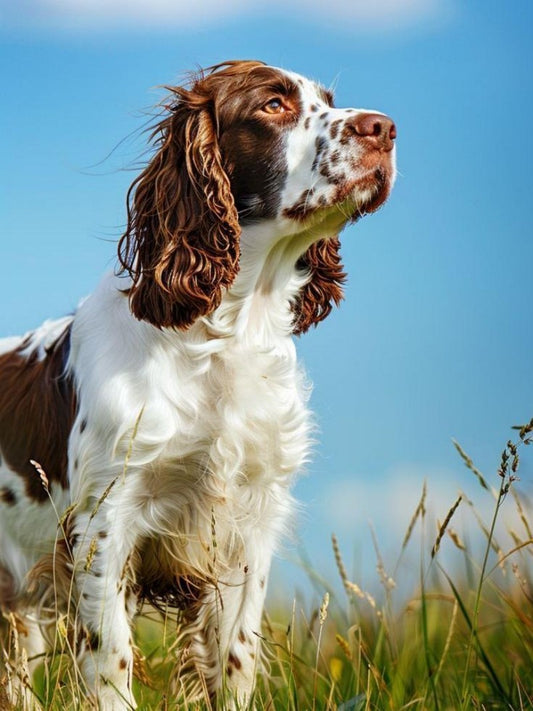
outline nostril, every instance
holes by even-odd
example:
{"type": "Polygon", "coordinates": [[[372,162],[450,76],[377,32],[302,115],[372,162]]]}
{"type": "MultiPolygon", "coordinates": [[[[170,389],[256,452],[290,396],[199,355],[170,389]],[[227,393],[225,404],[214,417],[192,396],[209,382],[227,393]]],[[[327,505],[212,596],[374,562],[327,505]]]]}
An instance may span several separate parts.
{"type": "Polygon", "coordinates": [[[395,124],[388,116],[374,113],[362,113],[357,116],[349,120],[349,127],[356,136],[367,139],[373,145],[381,150],[391,150],[393,146],[392,142],[396,137],[397,132],[395,124]]]}

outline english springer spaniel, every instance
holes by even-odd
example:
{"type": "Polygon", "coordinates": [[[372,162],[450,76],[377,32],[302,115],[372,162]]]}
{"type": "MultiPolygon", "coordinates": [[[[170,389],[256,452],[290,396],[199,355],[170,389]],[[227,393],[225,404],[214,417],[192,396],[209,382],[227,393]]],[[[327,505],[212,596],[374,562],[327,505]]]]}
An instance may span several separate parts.
{"type": "MultiPolygon", "coordinates": [[[[74,631],[72,640],[87,693],[103,711],[134,708],[132,620],[142,600],[181,609],[181,671],[189,701],[193,694],[224,697],[230,707],[249,704],[259,655],[259,633],[271,557],[292,513],[291,485],[309,456],[311,424],[305,378],[297,362],[293,337],[322,321],[342,298],[345,276],[340,259],[338,234],[346,224],[378,209],[387,199],[395,178],[394,123],[376,111],[334,107],[332,94],[312,80],[256,61],[230,61],[196,74],[187,86],[173,86],[152,136],[154,155],[129,189],[127,226],[118,246],[118,273],[107,275],[71,317],[47,322],[27,335],[0,340],[0,605],[18,617],[20,640],[35,665],[46,648],[42,628],[50,606],[59,614],[68,608],[74,631]]],[[[25,693],[14,683],[12,696],[25,693]]]]}

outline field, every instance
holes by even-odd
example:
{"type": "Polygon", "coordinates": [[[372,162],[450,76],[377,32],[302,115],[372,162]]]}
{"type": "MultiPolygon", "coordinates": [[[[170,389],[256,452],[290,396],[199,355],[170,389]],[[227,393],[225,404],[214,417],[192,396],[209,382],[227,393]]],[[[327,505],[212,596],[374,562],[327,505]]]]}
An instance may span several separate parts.
{"type": "MultiPolygon", "coordinates": [[[[428,524],[425,487],[399,548],[397,567],[386,572],[376,545],[377,567],[382,590],[373,597],[347,575],[340,544],[333,536],[332,549],[339,575],[338,587],[322,581],[316,570],[308,571],[322,600],[314,608],[305,600],[287,598],[286,605],[265,612],[262,636],[264,669],[260,674],[253,707],[259,710],[316,711],[401,710],[533,709],[533,524],[525,502],[515,490],[521,457],[529,454],[525,447],[533,441],[533,421],[515,429],[515,437],[506,444],[494,476],[486,479],[458,444],[457,452],[492,502],[492,516],[484,522],[476,509],[471,509],[472,526],[481,531],[484,543],[480,554],[462,541],[453,526],[457,508],[471,506],[464,496],[451,503],[447,517],[435,528],[428,524]],[[503,507],[514,507],[518,526],[509,532],[512,547],[502,550],[494,533],[503,507]],[[403,553],[415,545],[420,548],[418,572],[412,580],[401,580],[403,553]],[[447,570],[440,557],[444,541],[459,551],[463,565],[447,570]]],[[[204,710],[208,705],[191,701],[176,686],[177,649],[175,640],[180,621],[172,614],[145,608],[137,624],[136,641],[140,651],[137,668],[136,693],[140,709],[179,709],[204,710]]],[[[42,707],[51,711],[81,708],[81,684],[71,652],[67,627],[61,618],[55,636],[55,652],[45,657],[31,682],[24,674],[24,661],[18,653],[16,620],[5,614],[4,665],[0,669],[4,689],[19,674],[42,707]]],[[[0,686],[0,710],[31,708],[26,701],[11,706],[0,686]]]]}

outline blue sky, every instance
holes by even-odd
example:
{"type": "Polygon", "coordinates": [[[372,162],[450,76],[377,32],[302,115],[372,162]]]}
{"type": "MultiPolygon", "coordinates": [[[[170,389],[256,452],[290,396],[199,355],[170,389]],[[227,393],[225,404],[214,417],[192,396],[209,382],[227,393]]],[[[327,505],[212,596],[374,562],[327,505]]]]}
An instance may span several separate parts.
{"type": "MultiPolygon", "coordinates": [[[[0,1],[3,110],[1,118],[0,334],[18,333],[70,311],[114,262],[115,245],[125,219],[124,198],[143,150],[142,126],[148,109],[162,97],[157,85],[176,82],[186,70],[231,58],[259,58],[335,85],[338,105],[375,108],[391,114],[398,126],[398,181],[386,207],[342,233],[343,255],[350,279],[344,304],[322,326],[298,341],[299,352],[314,383],[313,405],[321,431],[314,461],[295,489],[304,506],[297,533],[321,571],[333,570],[328,537],[336,530],[349,557],[354,553],[358,573],[372,586],[374,558],[367,526],[371,519],[385,551],[396,549],[426,479],[435,514],[443,518],[460,487],[477,500],[484,497],[455,453],[450,439],[457,438],[492,480],[511,425],[533,417],[532,355],[533,247],[531,224],[532,94],[531,89],[533,4],[527,1],[466,3],[431,0],[381,0],[370,3],[340,0],[317,2],[179,2],[167,0],[26,0],[16,3],[0,1]]],[[[525,462],[519,487],[531,493],[533,468],[525,462]]],[[[288,580],[299,579],[295,567],[286,563],[277,568],[288,580]]]]}

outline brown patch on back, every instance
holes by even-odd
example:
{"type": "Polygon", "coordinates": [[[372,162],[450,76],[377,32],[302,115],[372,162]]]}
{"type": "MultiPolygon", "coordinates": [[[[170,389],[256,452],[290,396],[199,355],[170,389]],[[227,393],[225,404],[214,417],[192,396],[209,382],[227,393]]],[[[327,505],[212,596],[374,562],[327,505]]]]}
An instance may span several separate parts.
{"type": "Polygon", "coordinates": [[[0,448],[9,467],[24,478],[28,497],[41,501],[46,500],[48,496],[30,459],[37,461],[45,471],[50,483],[56,482],[67,489],[67,442],[76,411],[76,400],[71,376],[64,372],[70,344],[70,325],[47,350],[44,359],[39,359],[37,349],[28,355],[22,353],[28,345],[26,341],[19,348],[0,355],[0,448]]]}

